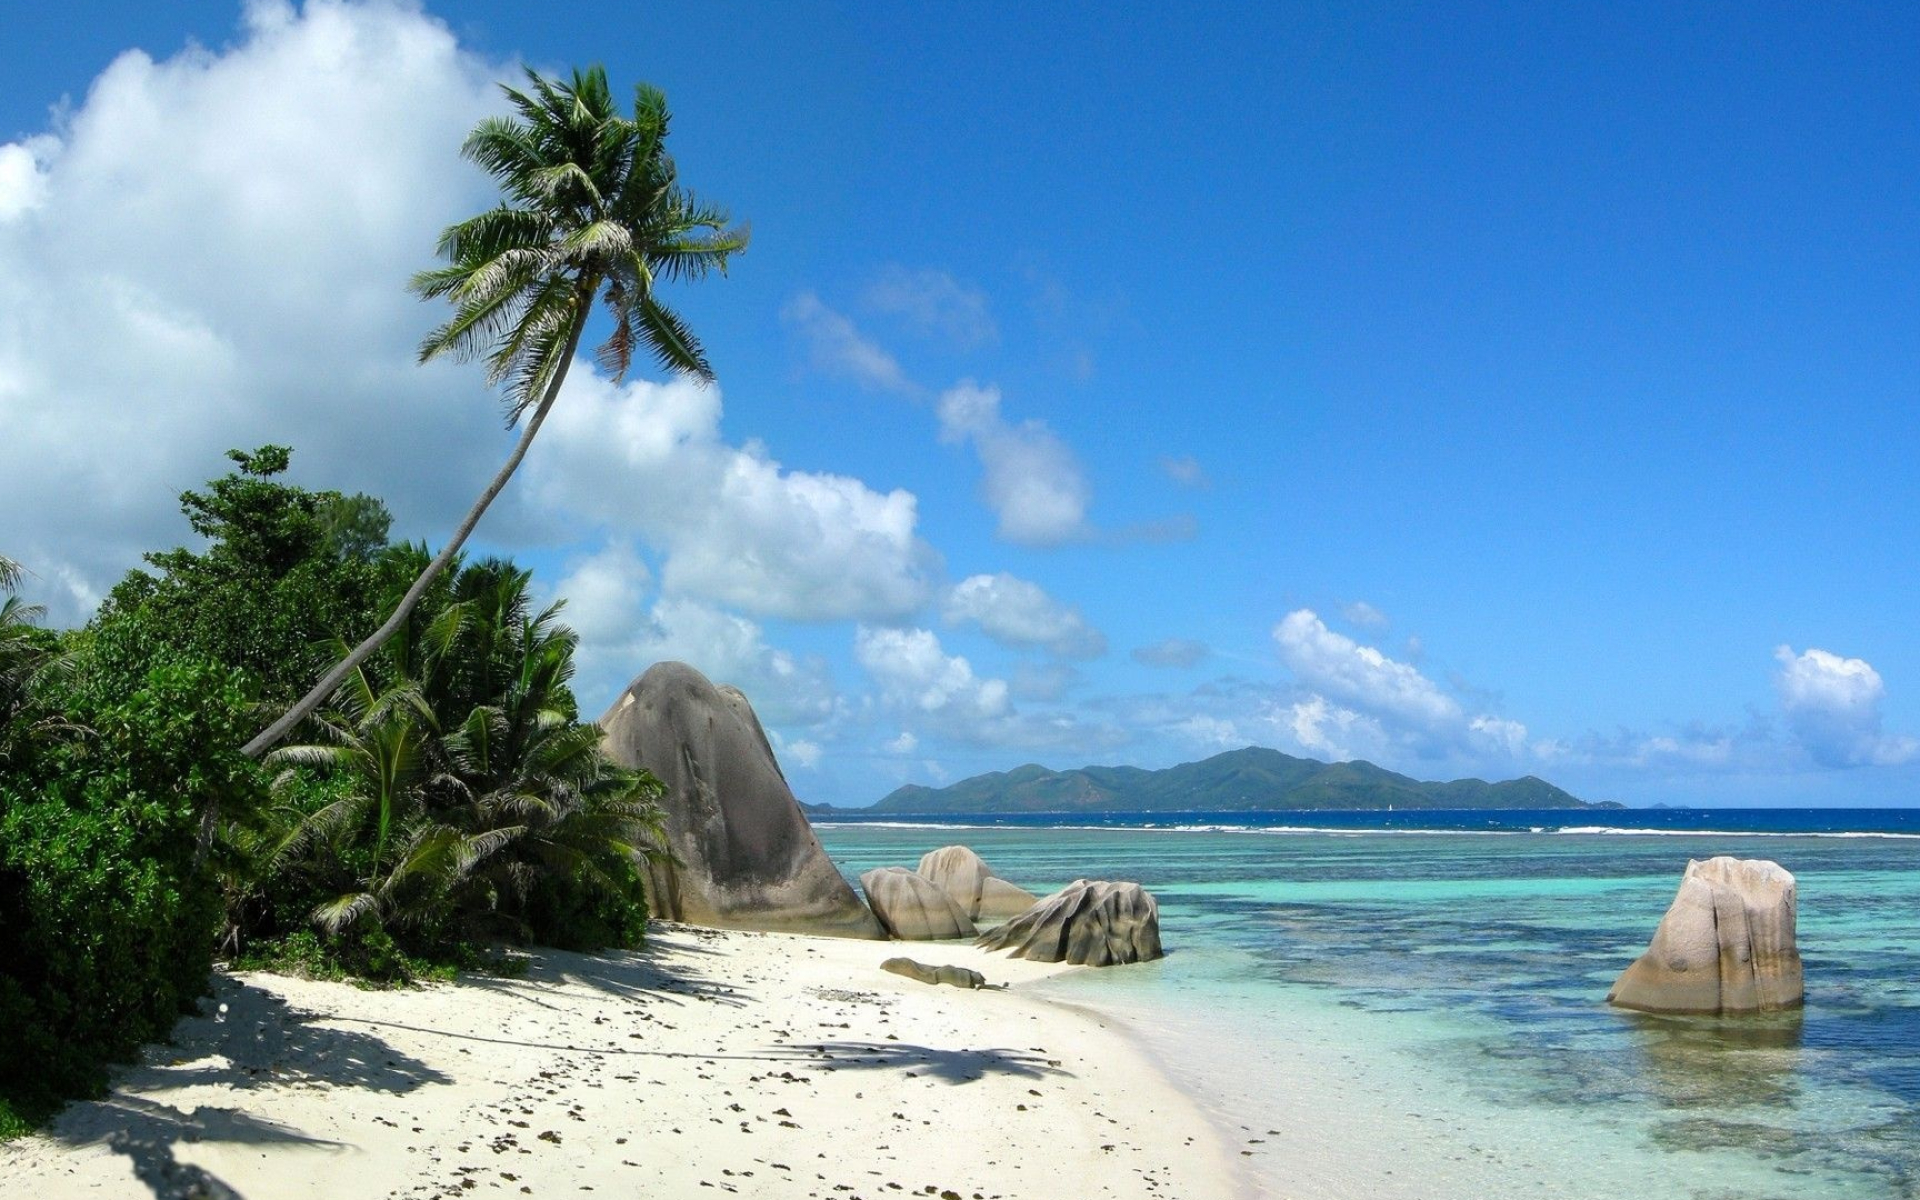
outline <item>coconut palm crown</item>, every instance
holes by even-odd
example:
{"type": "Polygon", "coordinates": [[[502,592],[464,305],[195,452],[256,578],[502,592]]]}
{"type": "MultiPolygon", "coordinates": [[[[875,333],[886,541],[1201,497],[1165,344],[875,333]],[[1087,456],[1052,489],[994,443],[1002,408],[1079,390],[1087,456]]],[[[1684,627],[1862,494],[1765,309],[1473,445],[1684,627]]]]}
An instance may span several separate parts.
{"type": "Polygon", "coordinates": [[[662,93],[647,85],[637,87],[631,118],[617,110],[603,70],[595,66],[559,83],[530,70],[525,90],[502,86],[516,114],[482,120],[469,135],[461,152],[495,178],[504,195],[501,205],[445,229],[437,249],[448,265],[417,274],[410,286],[424,298],[446,298],[454,307],[454,317],[428,335],[419,348],[422,362],[445,354],[486,360],[489,384],[503,388],[509,426],[526,421],[513,451],[461,524],[383,625],[325,674],[307,695],[243,748],[246,755],[260,757],[314,712],[374,651],[401,628],[434,579],[444,571],[523,458],[561,388],[597,298],[612,317],[612,333],[596,348],[599,364],[617,379],[628,371],[636,348],[644,347],[662,367],[710,381],[713,373],[697,337],[654,293],[657,282],[703,279],[747,247],[746,228],[729,226],[725,211],[697,200],[678,184],[676,166],[664,147],[670,119],[662,93]]]}
{"type": "Polygon", "coordinates": [[[519,116],[484,119],[468,137],[462,153],[497,179],[506,200],[500,206],[447,228],[438,249],[449,265],[415,275],[411,285],[422,297],[451,299],[456,315],[426,338],[419,351],[423,361],[445,353],[487,359],[490,384],[505,384],[511,421],[538,403],[566,370],[569,348],[597,292],[613,320],[612,332],[596,351],[600,366],[617,378],[628,371],[635,348],[643,343],[662,367],[710,380],[713,376],[701,345],[681,319],[655,296],[656,280],[696,280],[726,268],[728,258],[747,247],[746,229],[729,226],[725,211],[697,200],[678,184],[675,164],[664,148],[670,118],[662,92],[644,84],[637,87],[631,119],[618,113],[602,70],[595,67],[560,85],[529,70],[527,90],[504,88],[519,116]]]}

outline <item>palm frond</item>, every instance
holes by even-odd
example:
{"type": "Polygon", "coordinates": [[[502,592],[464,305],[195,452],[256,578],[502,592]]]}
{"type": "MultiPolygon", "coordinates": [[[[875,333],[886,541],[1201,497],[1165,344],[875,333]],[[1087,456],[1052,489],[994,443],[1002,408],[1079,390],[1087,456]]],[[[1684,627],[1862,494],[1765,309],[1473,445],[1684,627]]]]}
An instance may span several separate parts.
{"type": "Polygon", "coordinates": [[[329,935],[337,935],[377,912],[380,903],[374,894],[367,892],[355,892],[340,897],[316,907],[311,914],[311,920],[329,935]]]}
{"type": "Polygon", "coordinates": [[[711,382],[713,374],[699,342],[678,315],[651,297],[646,297],[639,306],[639,318],[657,362],[664,368],[693,375],[703,382],[711,382]]]}

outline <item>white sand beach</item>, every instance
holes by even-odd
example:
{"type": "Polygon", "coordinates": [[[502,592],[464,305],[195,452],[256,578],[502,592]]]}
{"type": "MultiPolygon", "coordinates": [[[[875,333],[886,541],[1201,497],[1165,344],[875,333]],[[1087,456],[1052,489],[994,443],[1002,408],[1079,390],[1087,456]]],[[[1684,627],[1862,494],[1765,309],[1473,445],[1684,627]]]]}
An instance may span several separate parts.
{"type": "Polygon", "coordinates": [[[217,974],[214,997],[139,1065],[120,1071],[107,1099],[70,1106],[47,1132],[0,1146],[0,1194],[10,1197],[424,1197],[468,1194],[872,1198],[911,1195],[1007,1200],[1071,1197],[1231,1197],[1241,1186],[1233,1154],[1191,1101],[1166,1081],[1122,1032],[1083,1012],[1023,993],[1023,984],[1072,968],[1006,959],[963,944],[901,944],[658,926],[645,951],[598,956],[539,951],[523,979],[486,978],[389,993],[257,973],[217,974]],[[899,955],[972,967],[1003,988],[975,991],[925,985],[878,970],[883,958],[899,955]]]}

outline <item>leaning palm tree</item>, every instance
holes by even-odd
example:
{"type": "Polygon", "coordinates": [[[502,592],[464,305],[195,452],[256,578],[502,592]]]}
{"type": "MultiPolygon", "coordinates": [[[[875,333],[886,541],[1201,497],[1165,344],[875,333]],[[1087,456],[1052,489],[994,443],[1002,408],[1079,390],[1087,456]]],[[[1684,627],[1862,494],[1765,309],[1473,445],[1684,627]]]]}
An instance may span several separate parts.
{"type": "Polygon", "coordinates": [[[323,676],[308,694],[242,749],[258,758],[314,712],[398,628],[454,556],[521,461],[561,389],[595,300],[602,301],[614,325],[596,352],[600,365],[618,380],[629,369],[635,350],[644,347],[662,367],[710,381],[713,373],[700,344],[681,319],[655,296],[656,282],[702,279],[745,249],[749,236],[719,208],[700,202],[678,184],[675,164],[664,148],[670,118],[661,92],[644,84],[637,88],[631,118],[619,113],[602,69],[595,67],[557,83],[529,70],[527,89],[503,88],[518,115],[485,119],[470,133],[461,152],[500,182],[503,204],[444,230],[437,248],[449,265],[416,275],[411,288],[424,298],[446,298],[454,305],[454,317],[428,335],[419,349],[422,362],[443,355],[486,359],[489,385],[503,386],[509,427],[526,420],[512,453],[442,550],[425,569],[384,624],[323,676]]]}
{"type": "Polygon", "coordinates": [[[0,589],[10,592],[17,591],[25,570],[17,561],[0,554],[0,589]]]}

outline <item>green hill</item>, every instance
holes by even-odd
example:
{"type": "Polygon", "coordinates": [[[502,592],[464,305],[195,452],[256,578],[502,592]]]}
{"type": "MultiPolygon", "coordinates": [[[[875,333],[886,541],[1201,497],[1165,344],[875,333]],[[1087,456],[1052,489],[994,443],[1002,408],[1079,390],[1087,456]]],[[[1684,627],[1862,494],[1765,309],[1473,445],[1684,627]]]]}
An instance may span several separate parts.
{"type": "Polygon", "coordinates": [[[1573,809],[1617,806],[1589,804],[1534,776],[1492,783],[1477,779],[1425,783],[1363,761],[1325,763],[1255,746],[1160,770],[1094,766],[1059,772],[1031,764],[1008,771],[981,775],[938,789],[915,785],[902,786],[866,811],[920,814],[1000,812],[1293,810],[1297,809],[1573,809]]]}

